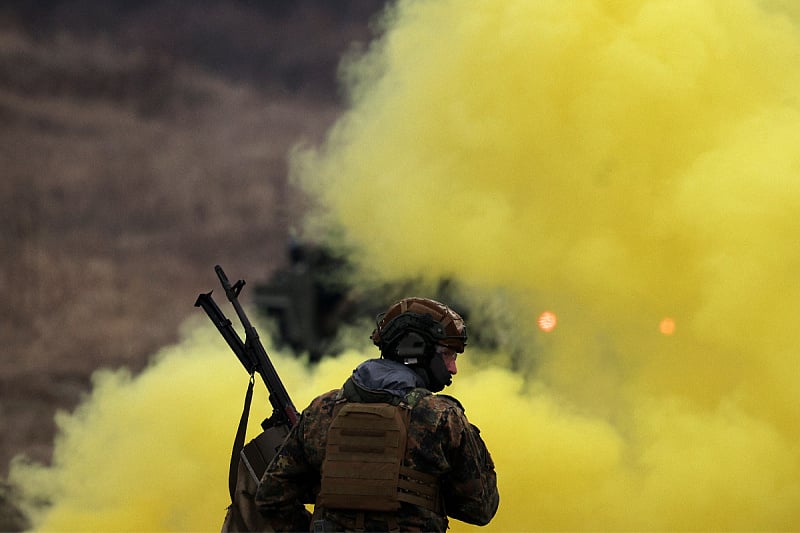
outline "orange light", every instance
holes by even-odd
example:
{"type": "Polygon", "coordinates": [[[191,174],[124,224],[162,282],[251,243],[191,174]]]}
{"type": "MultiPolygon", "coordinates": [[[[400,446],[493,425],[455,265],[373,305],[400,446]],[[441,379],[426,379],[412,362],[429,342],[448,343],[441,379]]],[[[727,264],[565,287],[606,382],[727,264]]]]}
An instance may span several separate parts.
{"type": "Polygon", "coordinates": [[[659,331],[664,335],[672,335],[675,330],[675,322],[671,317],[666,317],[661,320],[659,327],[659,331]]]}
{"type": "Polygon", "coordinates": [[[553,331],[557,324],[557,318],[554,313],[549,311],[544,311],[538,318],[537,322],[539,329],[545,332],[549,332],[553,331]]]}

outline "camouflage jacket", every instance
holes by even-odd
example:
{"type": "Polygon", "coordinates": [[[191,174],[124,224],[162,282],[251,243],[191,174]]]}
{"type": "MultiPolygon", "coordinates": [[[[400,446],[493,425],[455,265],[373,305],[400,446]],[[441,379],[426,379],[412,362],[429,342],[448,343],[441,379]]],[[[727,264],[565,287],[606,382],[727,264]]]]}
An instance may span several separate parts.
{"type": "MultiPolygon", "coordinates": [[[[494,465],[477,427],[469,423],[459,402],[452,397],[432,394],[423,389],[409,387],[412,383],[397,382],[395,373],[389,383],[383,378],[383,388],[365,388],[357,368],[352,378],[348,379],[343,388],[326,393],[314,399],[306,409],[262,478],[255,501],[276,530],[282,530],[286,524],[297,524],[307,514],[303,504],[315,502],[320,483],[320,473],[325,454],[327,434],[338,401],[392,401],[413,397],[404,465],[437,476],[446,516],[405,502],[390,521],[383,513],[367,512],[363,529],[370,531],[388,530],[393,521],[403,531],[446,531],[448,524],[447,516],[472,524],[485,525],[493,518],[499,503],[494,465]]],[[[355,529],[355,512],[315,509],[314,520],[325,519],[327,529],[340,531],[355,529]]],[[[364,363],[378,376],[386,360],[373,360],[364,363]]]]}

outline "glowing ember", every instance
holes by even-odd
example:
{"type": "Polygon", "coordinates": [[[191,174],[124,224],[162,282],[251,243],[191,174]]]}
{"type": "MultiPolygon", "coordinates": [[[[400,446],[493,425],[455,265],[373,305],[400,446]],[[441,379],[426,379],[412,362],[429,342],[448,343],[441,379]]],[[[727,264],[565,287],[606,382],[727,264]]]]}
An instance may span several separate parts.
{"type": "Polygon", "coordinates": [[[553,331],[557,324],[557,318],[554,313],[549,311],[544,311],[538,318],[537,322],[538,326],[541,330],[545,332],[549,332],[553,331]]]}

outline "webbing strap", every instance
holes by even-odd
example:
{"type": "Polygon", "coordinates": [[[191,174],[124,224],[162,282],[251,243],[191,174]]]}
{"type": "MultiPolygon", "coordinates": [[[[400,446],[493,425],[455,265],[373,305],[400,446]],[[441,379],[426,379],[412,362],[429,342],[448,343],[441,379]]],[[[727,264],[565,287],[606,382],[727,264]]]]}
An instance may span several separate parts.
{"type": "Polygon", "coordinates": [[[235,495],[237,480],[238,465],[246,434],[250,408],[253,394],[254,382],[254,374],[251,373],[249,382],[245,397],[243,410],[235,438],[233,446],[229,469],[229,491],[232,502],[235,502],[235,495]]]}
{"type": "Polygon", "coordinates": [[[438,495],[438,480],[436,476],[412,469],[406,466],[400,466],[400,476],[398,482],[398,500],[416,505],[438,513],[440,512],[440,503],[438,495]]]}

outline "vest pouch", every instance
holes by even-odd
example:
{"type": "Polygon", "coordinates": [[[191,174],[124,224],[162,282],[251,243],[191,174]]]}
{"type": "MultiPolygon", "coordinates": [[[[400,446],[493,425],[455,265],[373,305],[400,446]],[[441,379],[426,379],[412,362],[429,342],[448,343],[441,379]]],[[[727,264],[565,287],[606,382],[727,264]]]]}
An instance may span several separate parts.
{"type": "Polygon", "coordinates": [[[340,407],[329,428],[325,459],[322,466],[321,488],[316,503],[325,508],[384,512],[399,510],[398,489],[401,465],[405,454],[409,413],[408,409],[385,403],[346,403],[340,407]]]}

